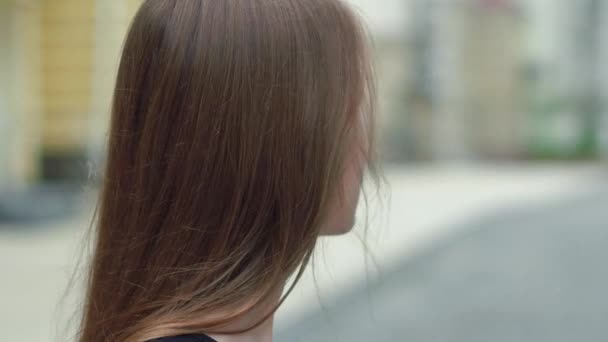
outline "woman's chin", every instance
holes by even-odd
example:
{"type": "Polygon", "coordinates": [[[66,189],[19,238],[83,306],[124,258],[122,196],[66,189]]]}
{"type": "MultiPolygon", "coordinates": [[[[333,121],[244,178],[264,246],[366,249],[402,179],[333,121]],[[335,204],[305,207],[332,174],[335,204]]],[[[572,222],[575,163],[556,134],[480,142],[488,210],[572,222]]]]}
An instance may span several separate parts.
{"type": "Polygon", "coordinates": [[[321,236],[337,236],[344,235],[349,233],[353,230],[354,224],[354,218],[342,222],[334,224],[329,224],[324,226],[320,233],[321,236]]]}

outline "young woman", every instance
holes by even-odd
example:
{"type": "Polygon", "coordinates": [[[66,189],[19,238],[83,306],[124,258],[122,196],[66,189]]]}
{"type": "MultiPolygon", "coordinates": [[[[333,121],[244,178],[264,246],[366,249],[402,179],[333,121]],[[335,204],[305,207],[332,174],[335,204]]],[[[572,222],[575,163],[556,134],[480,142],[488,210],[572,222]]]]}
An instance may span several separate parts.
{"type": "Polygon", "coordinates": [[[95,245],[79,340],[83,342],[106,341],[271,341],[273,315],[283,299],[284,286],[290,275],[298,279],[320,235],[345,233],[352,227],[363,175],[372,166],[373,94],[366,36],[356,16],[340,0],[146,0],[136,16],[125,43],[115,90],[107,162],[99,208],[95,245]]]}

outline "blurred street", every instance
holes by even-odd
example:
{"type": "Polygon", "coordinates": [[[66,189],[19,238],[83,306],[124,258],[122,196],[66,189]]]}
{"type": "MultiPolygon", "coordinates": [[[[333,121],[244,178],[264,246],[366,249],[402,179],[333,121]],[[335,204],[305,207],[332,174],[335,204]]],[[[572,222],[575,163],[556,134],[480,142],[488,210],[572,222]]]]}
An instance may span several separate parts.
{"type": "MultiPolygon", "coordinates": [[[[510,342],[608,341],[608,272],[603,264],[608,258],[608,66],[608,1],[496,0],[344,0],[360,14],[369,30],[377,80],[378,155],[388,182],[379,192],[367,191],[369,207],[360,206],[355,231],[345,236],[320,238],[312,263],[276,315],[275,333],[277,342],[319,341],[510,342]]],[[[95,204],[97,185],[102,178],[115,81],[124,38],[142,0],[0,0],[0,285],[0,330],[3,341],[71,341],[82,291],[82,277],[88,250],[84,248],[95,204]]]]}
{"type": "MultiPolygon", "coordinates": [[[[608,286],[608,273],[600,268],[608,252],[608,211],[608,179],[602,166],[595,164],[515,165],[464,167],[387,167],[387,177],[391,187],[391,200],[385,203],[386,216],[373,212],[367,244],[381,268],[366,267],[364,253],[356,234],[323,239],[315,265],[316,278],[309,270],[277,315],[277,341],[504,341],[605,341],[608,336],[608,301],[603,292],[608,286]]],[[[78,216],[41,225],[0,225],[0,264],[5,273],[0,296],[0,325],[5,339],[15,341],[69,341],[65,329],[78,293],[63,297],[67,282],[79,257],[80,245],[88,223],[91,204],[78,216]]]]}
{"type": "Polygon", "coordinates": [[[350,289],[320,310],[316,310],[285,328],[279,335],[277,341],[418,341],[494,342],[509,341],[608,341],[608,298],[605,294],[608,284],[608,272],[602,264],[608,257],[608,183],[602,182],[581,188],[577,195],[527,207],[515,206],[473,218],[461,224],[459,228],[433,242],[431,246],[411,258],[402,259],[395,267],[385,270],[382,279],[350,289]]]}

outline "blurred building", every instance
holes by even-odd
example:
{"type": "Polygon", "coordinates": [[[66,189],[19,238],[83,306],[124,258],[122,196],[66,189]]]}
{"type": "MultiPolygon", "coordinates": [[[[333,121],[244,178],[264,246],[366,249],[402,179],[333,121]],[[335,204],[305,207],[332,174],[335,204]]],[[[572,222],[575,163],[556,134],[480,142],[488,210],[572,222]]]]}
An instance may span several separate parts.
{"type": "MultiPolygon", "coordinates": [[[[608,67],[601,62],[608,56],[608,45],[600,38],[608,34],[608,5],[602,0],[563,1],[537,0],[385,0],[348,0],[365,18],[373,34],[379,82],[382,139],[390,160],[469,160],[505,158],[563,158],[608,155],[608,83],[608,67]]],[[[88,160],[101,160],[107,126],[113,84],[122,41],[130,19],[142,0],[1,0],[0,5],[0,184],[0,189],[25,187],[40,181],[60,181],[86,177],[88,160]]]]}
{"type": "Polygon", "coordinates": [[[21,187],[37,176],[37,157],[40,146],[41,134],[39,124],[41,108],[42,86],[40,78],[41,61],[40,56],[40,17],[33,5],[25,1],[0,1],[0,164],[0,190],[5,186],[21,187]]]}
{"type": "Polygon", "coordinates": [[[103,135],[104,126],[99,123],[107,121],[107,113],[117,56],[129,20],[140,0],[103,1],[98,0],[9,0],[0,2],[0,71],[2,78],[0,93],[0,118],[3,143],[0,148],[0,161],[4,182],[26,182],[38,179],[47,179],[51,180],[71,177],[86,159],[91,145],[91,136],[98,138],[103,135]]]}
{"type": "MultiPolygon", "coordinates": [[[[598,138],[600,151],[601,155],[604,160],[608,160],[608,64],[600,62],[608,60],[608,43],[604,40],[598,39],[601,42],[598,55],[600,71],[599,71],[598,75],[600,79],[601,98],[602,108],[602,114],[598,124],[599,136],[598,138]]],[[[598,37],[608,37],[608,5],[602,2],[602,6],[599,12],[601,17],[598,37]]]]}
{"type": "Polygon", "coordinates": [[[113,82],[122,40],[130,19],[141,0],[2,0],[0,7],[0,202],[6,202],[20,189],[28,189],[39,183],[61,183],[86,178],[88,171],[88,161],[95,152],[100,151],[105,135],[113,82]]]}
{"type": "Polygon", "coordinates": [[[530,146],[532,154],[539,157],[562,158],[594,158],[602,154],[606,155],[608,120],[606,97],[607,93],[608,68],[603,62],[607,56],[608,45],[604,39],[608,23],[608,4],[600,0],[562,1],[539,0],[522,2],[526,5],[529,19],[528,48],[529,53],[531,90],[530,95],[530,146]]]}
{"type": "Polygon", "coordinates": [[[372,34],[376,74],[378,87],[379,126],[381,145],[384,149],[383,158],[390,160],[401,160],[411,146],[412,136],[405,134],[409,122],[403,119],[407,110],[404,101],[403,91],[405,80],[409,78],[412,71],[408,62],[411,57],[411,49],[405,38],[409,31],[409,24],[412,19],[412,14],[408,9],[408,1],[400,0],[383,0],[381,7],[376,0],[346,0],[363,18],[371,34],[372,34]]]}
{"type": "MultiPolygon", "coordinates": [[[[462,33],[460,80],[452,80],[454,89],[462,91],[463,120],[468,138],[463,139],[475,158],[508,159],[520,158],[525,154],[522,142],[524,119],[521,104],[521,95],[522,82],[521,71],[523,63],[522,18],[520,9],[516,1],[509,0],[472,0],[462,6],[459,27],[462,33]]],[[[437,151],[442,151],[440,139],[437,151]]]]}
{"type": "Polygon", "coordinates": [[[521,141],[523,126],[520,89],[521,85],[520,69],[523,64],[521,21],[520,9],[516,2],[507,0],[418,0],[407,1],[413,18],[408,39],[412,56],[407,67],[412,70],[404,88],[403,102],[408,108],[401,119],[405,121],[405,135],[410,137],[407,159],[472,160],[484,158],[510,158],[519,157],[524,153],[521,141]]]}
{"type": "Polygon", "coordinates": [[[600,0],[567,1],[537,0],[404,0],[410,18],[403,38],[406,46],[402,59],[407,68],[399,90],[401,95],[392,97],[386,133],[391,154],[400,160],[466,160],[493,159],[591,159],[608,155],[608,115],[607,111],[608,67],[602,62],[608,55],[608,45],[602,38],[608,29],[608,4],[600,0]]]}

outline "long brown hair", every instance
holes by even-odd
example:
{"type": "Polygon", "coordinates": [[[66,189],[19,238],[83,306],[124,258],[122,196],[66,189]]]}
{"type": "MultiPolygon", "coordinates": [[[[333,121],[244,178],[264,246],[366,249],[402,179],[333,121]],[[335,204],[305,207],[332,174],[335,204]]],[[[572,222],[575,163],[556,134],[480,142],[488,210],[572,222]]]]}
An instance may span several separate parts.
{"type": "Polygon", "coordinates": [[[360,155],[372,166],[373,91],[366,35],[356,15],[338,0],[146,0],[136,15],[125,42],[115,90],[106,166],[96,225],[95,248],[90,271],[79,341],[140,341],[179,333],[211,332],[248,311],[291,275],[299,274],[310,258],[330,201],[338,193],[345,164],[356,140],[360,155]]]}

